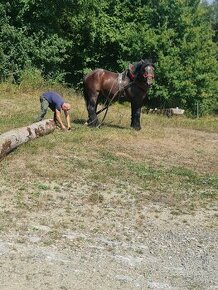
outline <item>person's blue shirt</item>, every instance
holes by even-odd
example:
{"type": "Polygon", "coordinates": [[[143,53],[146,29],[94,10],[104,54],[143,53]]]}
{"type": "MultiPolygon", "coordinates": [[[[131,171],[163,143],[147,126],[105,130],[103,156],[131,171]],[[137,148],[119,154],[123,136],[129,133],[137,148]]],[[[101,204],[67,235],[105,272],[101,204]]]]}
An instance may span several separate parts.
{"type": "Polygon", "coordinates": [[[57,110],[59,111],[61,110],[61,106],[65,103],[64,99],[57,93],[53,91],[49,91],[44,93],[43,92],[43,97],[47,100],[49,104],[49,108],[53,111],[57,110]]]}

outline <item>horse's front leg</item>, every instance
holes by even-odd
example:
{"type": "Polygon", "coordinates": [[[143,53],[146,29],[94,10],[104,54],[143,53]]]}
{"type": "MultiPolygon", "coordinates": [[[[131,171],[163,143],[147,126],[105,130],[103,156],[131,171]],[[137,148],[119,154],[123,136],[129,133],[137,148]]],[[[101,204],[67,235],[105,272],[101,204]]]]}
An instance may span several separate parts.
{"type": "Polygon", "coordinates": [[[136,104],[132,102],[131,105],[131,127],[135,129],[136,130],[140,130],[141,128],[140,122],[141,110],[141,106],[139,106],[136,104]]]}
{"type": "Polygon", "coordinates": [[[100,124],[99,123],[96,113],[97,104],[95,100],[93,99],[91,99],[87,105],[88,115],[89,119],[88,120],[88,126],[96,127],[100,124]]]}

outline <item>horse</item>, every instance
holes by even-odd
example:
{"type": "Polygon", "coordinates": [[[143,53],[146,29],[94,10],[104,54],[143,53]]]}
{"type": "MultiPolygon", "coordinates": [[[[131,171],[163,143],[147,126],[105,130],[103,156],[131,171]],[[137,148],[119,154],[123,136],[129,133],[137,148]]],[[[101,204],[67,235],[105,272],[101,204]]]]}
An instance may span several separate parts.
{"type": "Polygon", "coordinates": [[[87,122],[88,126],[96,127],[100,126],[97,115],[101,112],[106,109],[107,110],[112,101],[127,101],[131,103],[131,127],[137,130],[141,130],[140,117],[141,113],[141,109],[144,103],[146,95],[149,89],[153,82],[154,78],[154,67],[151,61],[145,60],[142,64],[135,77],[131,72],[132,71],[130,67],[127,70],[120,74],[103,69],[99,68],[92,71],[85,76],[83,80],[84,90],[84,96],[86,104],[88,115],[88,120],[87,122]],[[103,109],[97,112],[97,107],[102,97],[106,100],[104,104],[105,106],[103,109]]]}

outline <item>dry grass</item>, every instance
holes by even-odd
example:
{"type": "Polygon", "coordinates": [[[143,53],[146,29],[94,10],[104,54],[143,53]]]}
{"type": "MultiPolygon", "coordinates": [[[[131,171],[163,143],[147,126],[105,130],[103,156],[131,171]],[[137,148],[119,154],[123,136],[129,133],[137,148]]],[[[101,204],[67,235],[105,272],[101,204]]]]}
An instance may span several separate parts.
{"type": "MultiPolygon", "coordinates": [[[[69,183],[69,188],[74,184],[92,184],[88,197],[85,198],[86,202],[100,202],[97,197],[101,196],[101,201],[106,200],[101,192],[104,192],[104,187],[112,191],[116,188],[116,192],[128,192],[134,196],[138,206],[146,204],[148,200],[179,208],[187,207],[192,208],[199,204],[208,206],[214,202],[217,192],[217,159],[218,129],[217,120],[211,117],[200,119],[174,118],[168,119],[162,116],[142,115],[142,129],[139,133],[129,128],[130,112],[129,104],[124,105],[116,104],[111,107],[104,125],[101,129],[91,129],[83,125],[86,119],[87,115],[83,99],[80,95],[76,95],[70,90],[62,88],[52,88],[61,92],[72,105],[72,132],[63,133],[57,130],[52,134],[23,145],[4,159],[1,163],[0,181],[5,189],[2,195],[10,189],[15,191],[16,201],[19,206],[36,207],[42,207],[47,198],[45,192],[50,191],[50,195],[63,190],[63,184],[69,183]]],[[[2,85],[0,97],[1,118],[0,125],[0,132],[4,132],[13,128],[24,126],[33,122],[39,108],[39,96],[46,88],[42,88],[29,92],[26,88],[2,85]]],[[[127,201],[120,196],[117,202],[123,205],[127,201]]],[[[50,112],[48,117],[53,115],[50,112]]]]}

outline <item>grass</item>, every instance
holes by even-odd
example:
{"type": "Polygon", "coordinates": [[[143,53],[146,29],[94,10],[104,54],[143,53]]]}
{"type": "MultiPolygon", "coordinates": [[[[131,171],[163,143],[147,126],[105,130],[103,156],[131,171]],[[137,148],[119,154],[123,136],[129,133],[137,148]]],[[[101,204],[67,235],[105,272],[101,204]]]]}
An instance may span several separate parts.
{"type": "MultiPolygon", "coordinates": [[[[134,193],[134,197],[139,204],[145,204],[148,200],[162,203],[168,206],[181,206],[181,207],[213,203],[217,196],[218,185],[216,164],[217,160],[216,151],[218,124],[216,117],[208,117],[197,119],[190,119],[185,117],[179,118],[174,117],[169,119],[163,116],[159,116],[143,114],[142,119],[142,130],[138,132],[130,129],[130,109],[128,103],[124,106],[117,104],[113,105],[110,109],[104,125],[101,129],[88,128],[83,125],[87,117],[84,101],[81,95],[76,95],[69,89],[53,87],[60,92],[72,103],[72,131],[64,133],[58,130],[51,134],[27,143],[21,146],[1,162],[0,181],[7,186],[27,188],[27,193],[34,199],[41,197],[46,192],[52,191],[58,193],[63,187],[62,183],[83,183],[99,185],[97,192],[90,193],[88,200],[94,203],[104,201],[103,195],[99,192],[103,184],[108,188],[116,188],[117,192],[125,190],[134,193]]],[[[0,96],[0,106],[2,110],[0,122],[0,132],[5,132],[11,129],[28,125],[33,122],[39,108],[39,95],[49,87],[36,88],[32,91],[26,86],[14,87],[16,86],[2,84],[0,96]]],[[[23,193],[17,196],[18,202],[22,204],[23,193]]],[[[46,117],[52,117],[51,111],[46,117]]]]}
{"type": "Polygon", "coordinates": [[[210,132],[218,132],[218,126],[217,117],[213,116],[206,116],[199,118],[190,118],[178,116],[179,117],[174,116],[173,118],[167,118],[157,115],[149,116],[148,114],[148,123],[150,118],[151,118],[151,122],[155,122],[153,121],[155,120],[157,126],[164,127],[168,127],[177,128],[177,127],[186,129],[187,128],[201,131],[210,132]]]}

